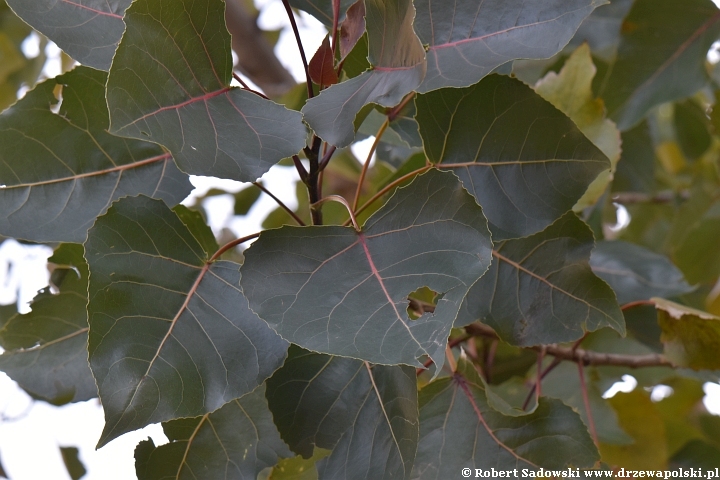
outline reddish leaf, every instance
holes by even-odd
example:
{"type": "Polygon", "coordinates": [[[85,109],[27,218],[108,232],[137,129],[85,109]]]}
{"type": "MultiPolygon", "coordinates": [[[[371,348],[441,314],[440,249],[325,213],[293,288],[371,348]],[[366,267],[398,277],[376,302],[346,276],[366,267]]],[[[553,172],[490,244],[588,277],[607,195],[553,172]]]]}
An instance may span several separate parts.
{"type": "Polygon", "coordinates": [[[338,78],[334,66],[334,61],[332,49],[329,42],[329,38],[326,36],[321,45],[309,63],[309,71],[312,81],[317,84],[323,86],[328,86],[338,83],[338,78]]]}
{"type": "Polygon", "coordinates": [[[365,31],[365,5],[363,0],[357,0],[347,11],[345,20],[342,23],[340,30],[340,47],[341,59],[344,59],[354,47],[365,31]]]}

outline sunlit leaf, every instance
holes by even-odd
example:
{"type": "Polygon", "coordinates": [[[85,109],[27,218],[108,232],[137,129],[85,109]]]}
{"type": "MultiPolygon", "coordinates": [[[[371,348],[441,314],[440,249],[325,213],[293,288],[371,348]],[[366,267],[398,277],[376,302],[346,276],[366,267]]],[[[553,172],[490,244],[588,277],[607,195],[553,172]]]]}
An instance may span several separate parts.
{"type": "Polygon", "coordinates": [[[681,271],[670,262],[668,258],[637,245],[622,241],[602,241],[597,244],[591,256],[590,263],[594,273],[607,282],[614,290],[620,304],[649,299],[656,296],[669,298],[690,292],[693,288],[685,280],[681,271]]]}
{"type": "Polygon", "coordinates": [[[318,480],[318,473],[316,467],[316,462],[328,456],[332,451],[316,448],[312,457],[306,459],[299,455],[292,458],[284,459],[280,460],[276,466],[274,467],[269,475],[268,480],[318,480]]]}
{"type": "Polygon", "coordinates": [[[223,261],[208,263],[209,255],[177,215],[159,201],[141,197],[129,197],[116,202],[89,232],[85,249],[91,272],[88,312],[90,322],[89,357],[92,370],[97,382],[107,422],[99,443],[100,447],[120,435],[148,424],[180,418],[204,415],[253,390],[281,365],[288,345],[249,310],[239,287],[239,264],[223,261]]]}
{"type": "Polygon", "coordinates": [[[486,78],[476,85],[462,89],[445,89],[418,96],[416,100],[418,122],[426,154],[433,163],[450,165],[482,206],[490,224],[494,240],[525,236],[543,229],[572,208],[598,174],[611,166],[608,159],[578,128],[574,122],[527,86],[515,79],[495,75],[486,78]]]}
{"type": "Polygon", "coordinates": [[[420,408],[420,442],[413,474],[414,479],[455,478],[462,468],[499,469],[506,470],[520,467],[535,470],[540,468],[553,469],[565,469],[569,467],[590,467],[598,459],[598,455],[590,437],[578,414],[558,400],[542,398],[536,410],[529,415],[513,417],[503,415],[489,407],[482,381],[472,366],[468,362],[460,361],[458,372],[451,377],[437,380],[422,389],[419,396],[420,408]]]}
{"type": "Polygon", "coordinates": [[[43,82],[0,116],[0,184],[5,188],[0,188],[0,234],[41,242],[57,241],[82,242],[96,217],[105,212],[113,200],[128,195],[144,194],[162,199],[173,206],[190,193],[192,187],[186,175],[178,170],[168,152],[149,142],[121,138],[107,133],[108,115],[104,95],[105,73],[85,67],[78,67],[71,72],[43,82]]]}
{"type": "Polygon", "coordinates": [[[172,152],[180,168],[187,173],[214,176],[242,181],[254,181],[280,160],[296,153],[305,145],[306,129],[298,114],[248,91],[230,86],[232,71],[230,36],[224,24],[224,2],[220,0],[197,2],[190,0],[136,0],[125,14],[126,31],[114,57],[107,84],[107,98],[110,114],[110,131],[119,135],[152,141],[164,145],[172,152]]]}
{"type": "Polygon", "coordinates": [[[664,345],[665,356],[676,365],[697,370],[705,369],[709,370],[720,369],[720,358],[717,353],[720,348],[720,317],[663,299],[653,299],[658,310],[658,321],[662,330],[661,340],[664,345]]]}
{"type": "Polygon", "coordinates": [[[589,263],[590,253],[594,245],[592,232],[574,213],[568,213],[545,230],[530,237],[494,243],[493,262],[488,273],[471,288],[458,315],[456,326],[462,326],[478,320],[492,327],[505,342],[523,346],[572,341],[582,337],[584,333],[609,326],[623,334],[625,330],[624,320],[614,294],[608,285],[592,273],[589,263]]]}
{"type": "Polygon", "coordinates": [[[425,92],[449,86],[462,87],[474,84],[499,66],[517,58],[548,58],[560,51],[574,35],[581,22],[597,7],[608,2],[604,0],[546,0],[542,2],[533,2],[498,0],[488,0],[481,2],[474,0],[459,0],[451,4],[443,0],[418,0],[416,4],[417,12],[415,28],[423,44],[427,46],[428,72],[418,91],[425,92]]]}
{"type": "Polygon", "coordinates": [[[9,6],[24,20],[52,40],[69,55],[82,64],[102,70],[108,70],[118,43],[124,31],[123,16],[124,12],[130,4],[132,0],[59,0],[6,0],[9,6]]]}
{"type": "Polygon", "coordinates": [[[636,0],[622,25],[622,34],[616,60],[608,70],[609,74],[602,82],[598,95],[604,99],[609,115],[621,130],[627,130],[639,122],[650,108],[665,102],[690,96],[705,85],[709,80],[705,65],[707,52],[711,45],[720,35],[720,12],[711,0],[687,0],[679,3],[674,0],[636,0]]]}
{"type": "Polygon", "coordinates": [[[358,360],[317,354],[292,346],[285,364],[268,382],[267,397],[274,419],[283,438],[295,452],[309,459],[316,447],[333,450],[329,456],[317,462],[319,480],[364,479],[408,479],[414,461],[418,436],[416,379],[414,368],[393,366],[373,366],[358,360]]]}
{"type": "Polygon", "coordinates": [[[261,385],[252,392],[230,402],[216,411],[197,418],[174,420],[163,424],[163,428],[171,443],[155,447],[151,439],[141,442],[135,450],[136,469],[138,480],[177,479],[191,479],[204,478],[216,480],[245,479],[255,479],[263,469],[274,466],[280,457],[289,457],[293,455],[282,440],[275,426],[265,398],[265,386],[261,385]]]}
{"type": "Polygon", "coordinates": [[[379,0],[366,0],[366,22],[369,41],[369,52],[368,59],[372,68],[358,76],[324,90],[317,96],[309,100],[302,110],[305,120],[318,135],[330,144],[340,147],[348,146],[354,139],[354,120],[364,106],[372,103],[387,107],[392,107],[399,103],[405,95],[417,88],[424,76],[426,68],[425,53],[413,29],[412,22],[415,15],[415,10],[410,0],[400,0],[390,3],[379,0]]]}
{"type": "Polygon", "coordinates": [[[581,211],[585,208],[594,205],[606,189],[612,178],[621,153],[621,136],[614,123],[605,118],[605,109],[602,100],[595,98],[592,91],[592,80],[596,72],[588,44],[583,44],[568,58],[559,73],[550,72],[535,85],[535,90],[545,99],[571,118],[583,134],[601,150],[610,161],[610,168],[600,173],[592,182],[583,196],[573,208],[577,211],[581,211]]]}
{"type": "Polygon", "coordinates": [[[59,293],[51,293],[49,288],[40,292],[31,305],[31,312],[14,316],[0,328],[0,345],[6,350],[0,357],[0,368],[32,395],[54,404],[82,401],[97,397],[97,389],[87,361],[87,349],[88,327],[86,308],[87,300],[88,268],[83,257],[83,249],[80,245],[63,244],[48,261],[56,265],[51,279],[59,293]]]}
{"type": "Polygon", "coordinates": [[[419,365],[418,357],[428,355],[439,365],[443,365],[447,338],[461,303],[471,285],[487,270],[490,259],[490,238],[481,209],[452,173],[432,170],[418,177],[407,187],[397,190],[394,196],[366,222],[360,233],[349,227],[321,226],[303,228],[287,227],[263,232],[258,240],[246,251],[241,284],[253,310],[285,339],[313,351],[364,359],[373,363],[419,365]],[[408,295],[421,287],[427,287],[441,295],[434,312],[411,321],[406,313],[408,295]]]}

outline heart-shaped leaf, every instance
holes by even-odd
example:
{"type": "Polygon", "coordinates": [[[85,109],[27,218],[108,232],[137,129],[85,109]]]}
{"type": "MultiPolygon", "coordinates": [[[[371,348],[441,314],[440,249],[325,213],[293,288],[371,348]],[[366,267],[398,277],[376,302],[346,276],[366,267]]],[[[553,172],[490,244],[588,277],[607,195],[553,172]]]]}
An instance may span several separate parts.
{"type": "Polygon", "coordinates": [[[499,66],[515,59],[524,58],[538,59],[551,57],[561,50],[572,38],[582,21],[597,7],[608,2],[604,0],[546,0],[539,2],[496,0],[458,0],[450,4],[444,0],[424,0],[416,2],[417,13],[415,28],[423,44],[427,46],[427,75],[418,90],[423,93],[445,87],[465,87],[476,83],[499,66]]]}
{"type": "Polygon", "coordinates": [[[192,187],[186,175],[178,170],[168,152],[149,142],[121,138],[107,133],[108,113],[104,97],[105,73],[86,67],[78,67],[71,72],[43,82],[0,116],[0,234],[41,242],[83,242],[90,227],[97,216],[103,213],[115,199],[129,195],[143,194],[162,199],[172,206],[190,194],[192,187]]]}
{"type": "Polygon", "coordinates": [[[622,26],[622,35],[615,62],[608,69],[608,77],[602,80],[598,95],[604,99],[610,116],[621,130],[627,130],[639,122],[651,108],[662,103],[690,96],[709,82],[709,78],[705,65],[707,53],[712,43],[720,37],[720,12],[711,0],[687,0],[679,3],[674,0],[636,0],[622,26]]]}
{"type": "Polygon", "coordinates": [[[461,303],[471,285],[487,270],[490,260],[490,238],[481,209],[452,173],[431,170],[415,178],[408,187],[397,190],[393,197],[367,221],[361,232],[339,226],[289,227],[265,231],[246,252],[241,284],[253,310],[285,339],[313,351],[364,359],[373,363],[419,365],[418,357],[428,355],[439,365],[443,364],[447,338],[461,303]],[[408,295],[424,285],[441,295],[435,311],[412,321],[407,315],[408,295]]]}
{"type": "Polygon", "coordinates": [[[495,240],[525,236],[543,229],[572,208],[598,174],[610,167],[609,159],[577,128],[573,121],[520,81],[505,76],[493,75],[470,87],[461,89],[445,89],[418,96],[416,100],[417,118],[427,157],[440,167],[454,168],[464,185],[483,207],[495,240]]]}
{"type": "MultiPolygon", "coordinates": [[[[548,469],[564,469],[567,473],[567,467],[590,467],[599,457],[591,438],[578,414],[559,400],[542,398],[534,412],[523,416],[505,416],[494,410],[488,405],[482,381],[469,362],[460,360],[458,372],[451,377],[440,379],[423,388],[419,393],[420,413],[420,441],[413,474],[414,480],[456,478],[458,471],[464,468],[487,470],[490,478],[493,466],[496,470],[512,470],[520,467],[533,471],[543,468],[548,469]]],[[[520,477],[517,470],[514,476],[520,477]]],[[[554,473],[546,472],[550,477],[554,473]]]]}
{"type": "Polygon", "coordinates": [[[356,77],[326,89],[317,96],[309,100],[302,110],[305,120],[321,138],[333,145],[340,147],[348,146],[354,139],[354,122],[357,115],[365,105],[372,103],[387,107],[391,107],[399,103],[404,96],[416,88],[424,78],[426,66],[424,50],[413,30],[412,21],[416,13],[411,0],[399,0],[390,3],[379,0],[365,0],[366,26],[369,39],[369,52],[368,59],[372,68],[356,77]]]}
{"type": "Polygon", "coordinates": [[[10,318],[4,325],[0,325],[0,345],[5,351],[0,357],[0,368],[32,395],[56,405],[87,400],[97,396],[97,389],[87,361],[88,326],[86,308],[87,300],[88,268],[83,256],[83,249],[80,245],[64,244],[59,247],[48,261],[56,265],[50,280],[60,292],[52,294],[49,288],[40,292],[31,305],[32,311],[26,314],[18,314],[10,318]]]}
{"type": "Polygon", "coordinates": [[[514,345],[526,346],[575,341],[586,332],[609,326],[622,334],[625,330],[625,322],[612,289],[591,271],[589,261],[594,242],[592,230],[573,213],[568,213],[545,230],[529,237],[495,243],[493,251],[494,260],[487,274],[472,287],[459,314],[456,326],[462,326],[478,320],[492,327],[503,340],[514,345]]]}
{"type": "Polygon", "coordinates": [[[412,368],[392,366],[373,366],[358,360],[312,353],[291,345],[285,365],[268,380],[267,396],[270,408],[283,438],[293,450],[307,458],[312,456],[315,447],[333,450],[330,456],[316,463],[320,480],[352,480],[407,479],[412,469],[418,438],[416,374],[412,368]]]}
{"type": "Polygon", "coordinates": [[[242,181],[254,181],[280,160],[298,152],[305,144],[306,131],[299,114],[246,90],[230,87],[232,68],[230,37],[224,22],[224,2],[220,0],[197,2],[190,0],[136,0],[125,14],[126,31],[114,57],[107,84],[107,98],[110,114],[110,131],[119,135],[152,141],[166,146],[173,154],[180,168],[187,173],[214,176],[242,181]]]}
{"type": "Polygon", "coordinates": [[[663,297],[671,297],[690,292],[693,288],[685,280],[681,271],[664,256],[653,252],[643,247],[623,241],[600,241],[596,246],[591,256],[590,263],[594,273],[607,282],[614,290],[620,304],[624,304],[635,301],[647,300],[654,296],[663,297]]]}
{"type": "Polygon", "coordinates": [[[327,35],[309,63],[309,72],[313,82],[321,86],[328,86],[338,83],[338,77],[334,65],[334,56],[328,37],[327,35]]]}
{"type": "Polygon", "coordinates": [[[195,418],[174,420],[163,424],[164,431],[171,443],[156,447],[151,439],[139,443],[135,450],[136,472],[139,480],[174,479],[255,479],[263,469],[274,466],[280,457],[292,457],[291,453],[280,437],[265,399],[265,385],[261,385],[252,392],[230,402],[214,412],[195,418]]]}
{"type": "Polygon", "coordinates": [[[124,30],[123,15],[132,0],[31,0],[6,0],[8,5],[26,22],[52,40],[69,55],[82,64],[102,70],[109,70],[115,50],[124,30]]]}
{"type": "Polygon", "coordinates": [[[208,262],[209,255],[180,218],[160,201],[141,196],[124,198],[114,204],[89,232],[85,248],[91,272],[88,310],[90,333],[88,348],[91,367],[97,382],[106,420],[105,428],[99,442],[100,447],[120,435],[148,424],[180,418],[204,415],[253,390],[282,365],[288,345],[250,311],[239,287],[239,265],[225,261],[208,262]]]}

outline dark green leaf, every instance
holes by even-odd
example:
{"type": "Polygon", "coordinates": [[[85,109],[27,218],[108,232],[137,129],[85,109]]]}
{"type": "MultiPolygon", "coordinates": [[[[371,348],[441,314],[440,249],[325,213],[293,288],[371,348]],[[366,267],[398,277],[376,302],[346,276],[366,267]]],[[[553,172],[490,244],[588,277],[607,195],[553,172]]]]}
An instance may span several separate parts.
{"type": "Polygon", "coordinates": [[[609,326],[622,334],[625,330],[624,320],[612,289],[591,271],[589,261],[594,242],[591,230],[574,213],[568,213],[545,230],[529,237],[496,243],[493,252],[494,260],[488,273],[471,288],[458,316],[456,326],[466,325],[478,320],[492,327],[503,340],[511,344],[525,346],[574,341],[585,333],[609,326]]]}
{"type": "Polygon", "coordinates": [[[720,467],[720,449],[713,445],[701,440],[691,440],[678,452],[670,459],[669,468],[674,469],[681,469],[679,468],[689,469],[700,468],[705,469],[706,473],[713,472],[715,468],[720,467]]]}
{"type": "Polygon", "coordinates": [[[108,70],[118,43],[123,33],[124,27],[122,19],[124,12],[130,4],[132,0],[70,0],[5,0],[15,13],[29,24],[52,40],[73,58],[82,64],[102,70],[108,70]]]}
{"type": "Polygon", "coordinates": [[[17,308],[17,303],[5,305],[0,305],[0,329],[2,329],[7,322],[14,316],[18,313],[17,308]]]}
{"type": "Polygon", "coordinates": [[[414,460],[418,437],[416,376],[413,368],[392,366],[373,366],[358,360],[317,354],[292,346],[285,364],[268,382],[267,396],[270,408],[283,438],[294,451],[309,459],[315,447],[332,449],[330,456],[316,463],[320,480],[361,479],[365,480],[386,479],[408,479],[414,460]]]}
{"type": "Polygon", "coordinates": [[[591,256],[590,263],[594,273],[607,282],[615,292],[619,303],[624,304],[635,301],[646,300],[656,296],[668,298],[688,293],[694,289],[685,281],[681,271],[664,256],[653,252],[641,246],[622,241],[603,241],[598,243],[591,256]]]}
{"type": "Polygon", "coordinates": [[[450,4],[444,0],[418,0],[416,4],[417,12],[415,27],[423,44],[427,46],[427,75],[419,89],[421,93],[449,86],[462,87],[474,84],[499,66],[518,58],[549,58],[561,50],[570,40],[583,20],[598,6],[608,3],[604,0],[546,0],[540,3],[519,1],[491,0],[480,2],[473,0],[460,0],[450,4]]]}
{"type": "Polygon", "coordinates": [[[690,96],[705,85],[709,80],[705,65],[707,52],[711,45],[720,35],[720,13],[711,0],[686,0],[680,3],[674,0],[636,0],[622,25],[622,36],[615,61],[609,70],[609,76],[603,81],[599,94],[605,101],[609,114],[621,130],[627,130],[639,122],[650,108],[665,102],[690,96]]]}
{"type": "Polygon", "coordinates": [[[412,27],[412,22],[415,12],[411,0],[400,0],[390,3],[379,0],[366,0],[366,21],[369,40],[369,52],[368,59],[373,68],[351,79],[323,90],[319,95],[309,100],[302,110],[305,120],[321,138],[333,145],[340,147],[348,146],[354,139],[354,131],[353,126],[357,115],[365,105],[372,103],[387,107],[391,107],[399,103],[405,95],[417,88],[424,76],[426,68],[425,53],[412,27]]]}
{"type": "Polygon", "coordinates": [[[663,299],[655,298],[654,302],[658,311],[658,322],[662,330],[661,340],[664,345],[665,356],[674,364],[681,367],[687,367],[697,370],[715,370],[720,369],[720,357],[718,353],[720,346],[720,317],[663,299]]]}
{"type": "Polygon", "coordinates": [[[97,389],[87,361],[88,324],[86,310],[87,298],[88,268],[83,256],[83,250],[80,245],[64,244],[59,247],[49,261],[56,264],[52,279],[59,292],[53,295],[48,287],[38,295],[31,305],[32,312],[12,317],[0,330],[0,345],[6,350],[0,357],[0,368],[32,395],[54,404],[82,401],[97,397],[97,389]]]}
{"type": "Polygon", "coordinates": [[[705,112],[697,103],[691,100],[687,100],[674,105],[674,122],[678,141],[684,154],[691,159],[696,159],[702,155],[711,145],[711,126],[710,121],[705,112]]]}
{"type": "Polygon", "coordinates": [[[0,186],[0,234],[41,242],[60,241],[82,243],[95,218],[106,210],[113,200],[128,195],[144,194],[163,199],[171,205],[178,203],[190,193],[192,186],[186,176],[177,169],[170,155],[152,143],[121,138],[107,133],[107,108],[104,98],[105,73],[85,67],[78,67],[71,72],[46,81],[27,94],[23,99],[0,115],[0,186]]]}
{"type": "Polygon", "coordinates": [[[418,122],[426,154],[434,164],[452,164],[467,189],[479,200],[489,221],[494,240],[525,236],[543,229],[573,207],[599,173],[611,167],[609,160],[578,128],[574,122],[520,81],[507,77],[494,75],[471,87],[460,89],[445,89],[419,96],[416,100],[418,122]]]}
{"type": "Polygon", "coordinates": [[[178,418],[204,415],[253,390],[281,365],[288,345],[250,311],[239,287],[239,265],[224,261],[208,262],[209,255],[179,218],[161,202],[144,197],[129,197],[116,202],[89,232],[85,254],[91,270],[88,312],[90,322],[89,357],[105,413],[106,423],[99,445],[103,445],[122,434],[149,424],[178,418]]]}
{"type": "Polygon", "coordinates": [[[173,208],[174,212],[193,236],[200,244],[205,252],[214,252],[218,250],[219,246],[215,237],[210,227],[206,224],[202,214],[198,211],[189,209],[183,205],[178,205],[173,208]]]}
{"type": "Polygon", "coordinates": [[[217,480],[244,479],[255,479],[263,469],[274,466],[280,457],[293,456],[279,436],[265,398],[265,386],[261,385],[252,392],[232,401],[216,411],[197,418],[174,420],[162,425],[171,443],[154,448],[151,440],[144,441],[136,450],[135,455],[138,480],[177,479],[196,479],[200,478],[217,480]]]}
{"type": "Polygon", "coordinates": [[[250,210],[259,198],[262,192],[259,188],[252,186],[243,189],[234,194],[234,215],[246,215],[250,210]]]}
{"type": "MultiPolygon", "coordinates": [[[[312,15],[327,27],[331,28],[333,25],[333,0],[289,0],[290,5],[295,8],[302,10],[312,15]]],[[[345,17],[347,10],[356,0],[339,0],[340,11],[339,22],[341,22],[345,17]]]]}
{"type": "Polygon", "coordinates": [[[258,240],[246,251],[241,284],[253,310],[287,340],[314,351],[363,359],[374,363],[419,365],[418,356],[429,355],[439,367],[444,363],[445,344],[461,303],[471,285],[487,270],[490,259],[490,238],[481,209],[452,173],[432,170],[419,176],[407,187],[397,190],[393,197],[367,221],[360,233],[349,227],[322,226],[312,227],[284,227],[263,232],[258,240]],[[411,321],[406,314],[409,294],[423,286],[442,294],[435,311],[411,321]]]}
{"type": "Polygon", "coordinates": [[[470,364],[461,360],[458,372],[451,377],[438,380],[420,390],[420,442],[413,474],[414,479],[434,479],[457,478],[457,474],[462,468],[511,470],[515,468],[534,470],[539,468],[554,469],[565,469],[569,467],[590,467],[599,457],[589,435],[578,414],[558,400],[542,398],[536,410],[531,414],[515,417],[505,416],[495,411],[488,405],[482,381],[470,364]]]}
{"type": "Polygon", "coordinates": [[[655,165],[655,153],[647,122],[643,122],[630,130],[621,133],[622,154],[614,176],[612,187],[613,192],[635,192],[654,193],[656,188],[654,175],[655,165]]]}
{"type": "Polygon", "coordinates": [[[622,22],[632,6],[634,0],[613,0],[609,3],[600,6],[590,14],[580,26],[575,35],[568,45],[569,49],[575,49],[585,42],[589,44],[594,56],[598,57],[606,62],[610,62],[614,58],[620,39],[620,33],[622,22]]]}
{"type": "Polygon", "coordinates": [[[61,455],[68,473],[72,480],[78,480],[83,477],[84,477],[87,471],[79,458],[79,450],[75,447],[60,447],[61,455]]]}
{"type": "Polygon", "coordinates": [[[277,162],[296,153],[305,145],[306,129],[298,114],[248,91],[229,86],[232,76],[230,37],[224,22],[224,2],[220,0],[197,2],[190,0],[136,0],[125,14],[126,31],[114,57],[107,84],[107,98],[110,114],[110,131],[119,135],[152,141],[166,146],[173,154],[180,168],[187,173],[214,176],[242,181],[254,181],[277,162]]]}

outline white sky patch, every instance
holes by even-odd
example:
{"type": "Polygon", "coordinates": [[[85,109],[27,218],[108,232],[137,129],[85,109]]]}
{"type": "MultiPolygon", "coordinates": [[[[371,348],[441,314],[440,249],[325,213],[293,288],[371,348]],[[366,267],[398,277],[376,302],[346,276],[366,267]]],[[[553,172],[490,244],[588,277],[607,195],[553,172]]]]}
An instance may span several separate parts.
{"type": "Polygon", "coordinates": [[[622,375],[622,381],[615,383],[601,396],[606,399],[611,398],[616,394],[620,392],[628,393],[634,390],[637,386],[637,382],[635,378],[630,375],[622,375]]]}

